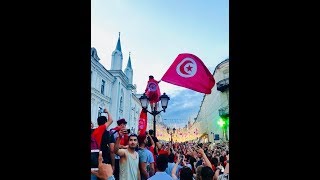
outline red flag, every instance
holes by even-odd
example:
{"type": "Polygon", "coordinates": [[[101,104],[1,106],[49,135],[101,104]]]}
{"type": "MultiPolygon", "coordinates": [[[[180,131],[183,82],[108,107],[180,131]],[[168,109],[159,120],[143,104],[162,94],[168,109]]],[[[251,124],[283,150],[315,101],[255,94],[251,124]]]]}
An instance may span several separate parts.
{"type": "Polygon", "coordinates": [[[138,134],[145,134],[147,127],[147,112],[142,109],[141,111],[139,120],[138,125],[138,134]]]}
{"type": "Polygon", "coordinates": [[[213,76],[204,64],[201,59],[196,56],[192,54],[186,53],[182,53],[184,54],[179,54],[175,60],[170,67],[163,76],[162,79],[163,81],[179,86],[194,90],[195,91],[207,94],[211,94],[211,90],[213,87],[215,83],[213,76]]]}
{"type": "Polygon", "coordinates": [[[161,92],[160,94],[160,89],[158,84],[159,82],[154,79],[153,76],[150,76],[145,91],[146,94],[149,99],[150,103],[156,103],[161,99],[159,99],[161,92]]]}

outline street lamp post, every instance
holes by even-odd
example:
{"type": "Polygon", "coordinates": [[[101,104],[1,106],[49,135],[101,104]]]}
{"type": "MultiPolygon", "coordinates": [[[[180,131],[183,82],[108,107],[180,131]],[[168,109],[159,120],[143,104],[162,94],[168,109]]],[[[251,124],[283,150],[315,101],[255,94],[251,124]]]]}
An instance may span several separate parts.
{"type": "Polygon", "coordinates": [[[149,98],[146,96],[145,92],[139,99],[142,106],[143,110],[151,114],[152,116],[153,114],[153,124],[154,136],[156,136],[156,115],[157,115],[161,112],[165,112],[165,108],[166,109],[168,104],[168,100],[170,100],[170,98],[165,94],[167,93],[162,93],[164,94],[160,96],[161,104],[161,105],[163,109],[160,111],[157,111],[155,106],[153,110],[152,108],[150,113],[150,111],[148,111],[149,98]]]}
{"type": "Polygon", "coordinates": [[[168,134],[170,134],[171,138],[171,144],[174,144],[172,143],[173,141],[172,135],[175,133],[176,129],[174,127],[170,133],[170,131],[169,127],[166,129],[168,134]]]}

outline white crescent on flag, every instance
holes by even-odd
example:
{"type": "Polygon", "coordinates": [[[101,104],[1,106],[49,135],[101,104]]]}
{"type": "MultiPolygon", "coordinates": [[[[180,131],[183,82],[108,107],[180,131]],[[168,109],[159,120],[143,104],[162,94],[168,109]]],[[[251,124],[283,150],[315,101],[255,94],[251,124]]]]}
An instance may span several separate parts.
{"type": "Polygon", "coordinates": [[[177,65],[176,70],[177,74],[181,76],[182,77],[187,78],[192,77],[196,74],[197,70],[197,65],[196,63],[192,58],[188,57],[186,58],[185,58],[177,65]]]}

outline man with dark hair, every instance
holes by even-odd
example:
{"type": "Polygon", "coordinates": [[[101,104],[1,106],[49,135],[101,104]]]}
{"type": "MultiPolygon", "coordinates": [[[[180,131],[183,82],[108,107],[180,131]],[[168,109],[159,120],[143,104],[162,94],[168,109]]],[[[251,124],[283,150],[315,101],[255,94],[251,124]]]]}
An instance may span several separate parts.
{"type": "Polygon", "coordinates": [[[164,155],[159,155],[156,160],[157,167],[157,171],[154,176],[151,177],[147,180],[172,180],[172,177],[168,175],[165,171],[168,166],[168,157],[164,155]]]}
{"type": "Polygon", "coordinates": [[[111,114],[109,113],[107,109],[104,109],[104,113],[107,113],[108,114],[108,118],[105,116],[99,116],[97,119],[98,126],[92,133],[92,135],[96,140],[99,146],[100,149],[101,143],[102,135],[111,124],[113,122],[111,114]]]}
{"type": "MultiPolygon", "coordinates": [[[[111,164],[112,162],[110,154],[109,144],[111,140],[109,138],[109,131],[107,131],[107,129],[111,124],[113,122],[111,114],[109,113],[107,109],[104,109],[104,113],[108,114],[108,118],[105,116],[99,116],[97,119],[98,127],[92,131],[91,136],[91,144],[94,145],[94,144],[98,147],[94,147],[100,149],[101,152],[102,150],[103,163],[107,164],[111,164]]],[[[90,178],[95,179],[94,175],[93,174],[90,178]]],[[[92,146],[91,149],[93,148],[92,146]]]]}
{"type": "MultiPolygon", "coordinates": [[[[120,157],[117,155],[116,155],[114,151],[115,141],[119,136],[120,135],[116,132],[120,131],[120,129],[125,129],[126,127],[127,121],[123,118],[116,121],[118,126],[117,126],[114,128],[110,129],[110,133],[112,137],[113,141],[110,144],[110,150],[112,161],[112,165],[114,172],[114,176],[116,180],[119,180],[119,163],[120,157]]],[[[119,148],[122,149],[126,149],[128,146],[128,134],[122,134],[124,135],[120,136],[120,143],[119,148]]]]}
{"type": "Polygon", "coordinates": [[[137,146],[138,142],[138,140],[137,135],[133,134],[129,135],[129,141],[128,148],[126,149],[119,149],[120,143],[120,137],[128,133],[126,129],[122,127],[122,129],[118,131],[119,136],[117,138],[115,143],[114,150],[115,154],[119,155],[120,157],[119,169],[121,173],[119,173],[119,179],[122,180],[136,180],[140,179],[139,160],[139,155],[135,150],[137,146]]]}
{"type": "Polygon", "coordinates": [[[202,166],[201,173],[201,179],[204,180],[213,180],[214,173],[212,169],[213,168],[207,167],[209,166],[204,166],[203,168],[202,166]]]}
{"type": "Polygon", "coordinates": [[[183,166],[180,170],[180,180],[193,180],[193,173],[191,169],[187,166],[183,166]]]}
{"type": "Polygon", "coordinates": [[[154,166],[154,158],[152,152],[146,148],[147,139],[145,134],[139,134],[138,138],[139,148],[137,152],[138,152],[139,156],[139,164],[141,175],[141,180],[145,180],[154,175],[155,171],[154,166]]]}
{"type": "MultiPolygon", "coordinates": [[[[167,174],[171,176],[171,172],[175,164],[174,161],[174,154],[172,153],[170,153],[168,157],[168,166],[165,171],[166,171],[167,174]]],[[[178,175],[178,174],[179,173],[175,174],[178,175]]]]}

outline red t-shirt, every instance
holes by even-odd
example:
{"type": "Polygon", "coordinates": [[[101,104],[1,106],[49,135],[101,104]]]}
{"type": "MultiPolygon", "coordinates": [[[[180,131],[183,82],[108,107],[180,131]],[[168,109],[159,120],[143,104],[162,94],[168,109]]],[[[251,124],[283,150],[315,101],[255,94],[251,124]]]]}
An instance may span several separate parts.
{"type": "Polygon", "coordinates": [[[154,147],[150,146],[152,147],[149,147],[149,152],[150,150],[152,154],[154,159],[154,167],[156,170],[156,158],[157,158],[155,154],[154,153],[154,147]]]}
{"type": "Polygon", "coordinates": [[[100,150],[100,148],[102,136],[104,132],[106,129],[106,125],[104,124],[102,125],[101,125],[95,129],[92,133],[92,138],[93,136],[96,140],[98,144],[100,150]]]}
{"type": "Polygon", "coordinates": [[[160,149],[162,150],[158,151],[159,156],[160,154],[164,154],[164,155],[168,156],[168,151],[167,151],[160,149]]]}

